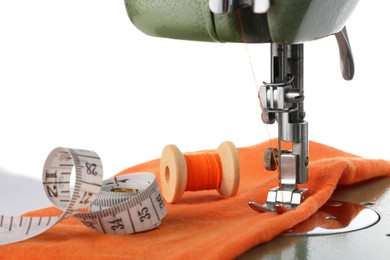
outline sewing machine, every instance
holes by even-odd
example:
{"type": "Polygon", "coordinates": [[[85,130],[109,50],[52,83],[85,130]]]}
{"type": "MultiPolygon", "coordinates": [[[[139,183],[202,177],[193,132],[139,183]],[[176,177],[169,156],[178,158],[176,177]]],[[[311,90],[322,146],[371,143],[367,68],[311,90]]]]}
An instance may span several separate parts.
{"type": "MultiPolygon", "coordinates": [[[[269,147],[264,153],[264,167],[271,171],[278,171],[279,185],[269,191],[265,204],[261,205],[255,201],[248,202],[250,207],[259,212],[274,211],[281,214],[289,210],[293,210],[301,204],[309,194],[310,190],[298,188],[298,184],[306,184],[309,175],[308,124],[305,120],[303,74],[304,42],[317,40],[334,34],[339,48],[340,64],[342,77],[346,80],[351,80],[354,76],[354,62],[345,24],[359,0],[332,1],[318,0],[204,0],[194,1],[190,0],[180,1],[161,0],[157,2],[146,3],[142,0],[125,0],[128,14],[133,24],[141,31],[151,36],[197,41],[243,43],[247,44],[258,43],[270,43],[270,51],[271,81],[259,87],[259,99],[262,110],[262,121],[266,124],[278,124],[278,147],[269,147]],[[289,148],[285,150],[286,144],[289,148]]],[[[262,254],[273,252],[272,248],[261,246],[262,254]]],[[[280,238],[285,243],[290,243],[288,239],[280,238]]]]}
{"type": "Polygon", "coordinates": [[[309,191],[305,189],[299,189],[297,185],[307,183],[309,162],[308,153],[308,124],[305,120],[303,78],[303,42],[314,40],[334,34],[339,47],[341,69],[343,78],[350,81],[354,75],[354,64],[345,24],[359,0],[338,1],[306,0],[292,1],[244,0],[160,1],[147,4],[141,0],[126,1],[127,10],[131,20],[136,27],[145,33],[152,36],[199,41],[209,41],[249,43],[271,43],[271,82],[259,87],[259,96],[263,122],[269,124],[278,123],[278,148],[271,147],[264,152],[264,165],[267,170],[273,171],[278,170],[280,186],[269,191],[266,205],[260,205],[252,200],[248,205],[258,212],[272,211],[283,212],[297,207],[308,195],[309,191]],[[291,149],[286,150],[281,147],[284,142],[291,142],[291,149]]]}

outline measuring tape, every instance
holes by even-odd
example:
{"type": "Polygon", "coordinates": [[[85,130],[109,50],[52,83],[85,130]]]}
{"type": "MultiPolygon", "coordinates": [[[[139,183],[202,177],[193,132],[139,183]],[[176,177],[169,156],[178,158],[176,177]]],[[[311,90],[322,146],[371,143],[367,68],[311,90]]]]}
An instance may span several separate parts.
{"type": "Polygon", "coordinates": [[[145,172],[129,174],[111,178],[103,181],[103,171],[100,157],[93,151],[64,148],[53,149],[46,160],[43,171],[43,185],[47,196],[53,204],[64,211],[60,216],[38,217],[5,216],[0,214],[0,245],[7,244],[28,239],[44,232],[67,217],[73,216],[89,227],[101,233],[108,234],[127,234],[141,232],[153,229],[161,224],[161,219],[166,215],[167,211],[154,174],[145,172]],[[73,168],[76,173],[74,191],[71,191],[70,179],[73,168]],[[80,211],[89,207],[89,212],[84,213],[80,211]]]}

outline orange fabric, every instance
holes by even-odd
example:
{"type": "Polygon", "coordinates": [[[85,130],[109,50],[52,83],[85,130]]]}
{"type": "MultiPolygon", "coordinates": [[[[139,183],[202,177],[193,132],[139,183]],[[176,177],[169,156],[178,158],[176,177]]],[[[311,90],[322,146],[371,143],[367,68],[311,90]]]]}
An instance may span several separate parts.
{"type": "MultiPolygon", "coordinates": [[[[265,203],[266,195],[269,189],[277,186],[277,173],[264,171],[262,166],[263,160],[263,153],[270,142],[266,142],[254,146],[239,149],[241,172],[241,180],[238,194],[234,197],[225,199],[221,198],[215,190],[208,191],[186,192],[177,204],[167,204],[168,214],[157,229],[143,233],[128,235],[103,235],[91,230],[72,218],[65,220],[48,231],[36,237],[26,241],[0,247],[0,256],[7,259],[15,258],[20,259],[32,258],[45,259],[53,258],[64,259],[189,259],[193,258],[212,259],[230,259],[235,257],[255,246],[270,240],[285,230],[289,229],[313,215],[329,198],[338,185],[346,185],[381,176],[390,176],[390,162],[383,160],[366,159],[314,142],[310,142],[309,149],[310,153],[309,182],[304,186],[310,188],[311,194],[304,203],[295,210],[281,215],[274,213],[258,213],[254,211],[247,205],[248,201],[255,201],[259,203],[265,203]]],[[[159,160],[155,160],[123,170],[120,174],[142,171],[155,172],[159,178],[159,160]]],[[[59,214],[59,210],[48,208],[28,213],[28,215],[38,215],[59,214]]]]}

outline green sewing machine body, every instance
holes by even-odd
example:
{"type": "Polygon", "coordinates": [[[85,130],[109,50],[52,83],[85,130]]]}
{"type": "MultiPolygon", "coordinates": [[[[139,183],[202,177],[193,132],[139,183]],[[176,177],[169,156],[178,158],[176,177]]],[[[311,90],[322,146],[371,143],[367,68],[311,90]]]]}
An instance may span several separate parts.
{"type": "MultiPolygon", "coordinates": [[[[252,12],[251,8],[240,8],[239,11],[246,37],[247,43],[282,43],[287,44],[300,43],[321,38],[341,31],[357,4],[359,0],[273,0],[267,14],[257,14],[252,12]]],[[[143,0],[125,0],[126,7],[128,15],[133,24],[141,31],[150,36],[197,41],[220,42],[244,42],[240,28],[240,23],[237,17],[236,10],[231,10],[226,14],[222,15],[214,14],[210,11],[209,0],[182,0],[178,1],[164,0],[147,1],[143,0]]]]}

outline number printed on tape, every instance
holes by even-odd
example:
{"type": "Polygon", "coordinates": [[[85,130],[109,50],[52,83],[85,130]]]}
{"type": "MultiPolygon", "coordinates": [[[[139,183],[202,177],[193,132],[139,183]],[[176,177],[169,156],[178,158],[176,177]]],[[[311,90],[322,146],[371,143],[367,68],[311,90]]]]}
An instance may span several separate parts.
{"type": "Polygon", "coordinates": [[[105,234],[128,234],[150,230],[160,225],[162,218],[166,216],[167,211],[154,174],[145,172],[128,174],[111,178],[103,182],[103,170],[100,157],[93,151],[64,148],[59,147],[53,150],[49,155],[45,163],[43,171],[43,184],[46,195],[54,205],[64,211],[59,217],[25,217],[0,215],[0,245],[21,241],[35,236],[44,232],[63,219],[72,215],[88,227],[105,234]],[[76,175],[74,190],[71,195],[70,179],[73,169],[76,175]],[[88,213],[79,213],[83,208],[90,208],[88,213]]]}

